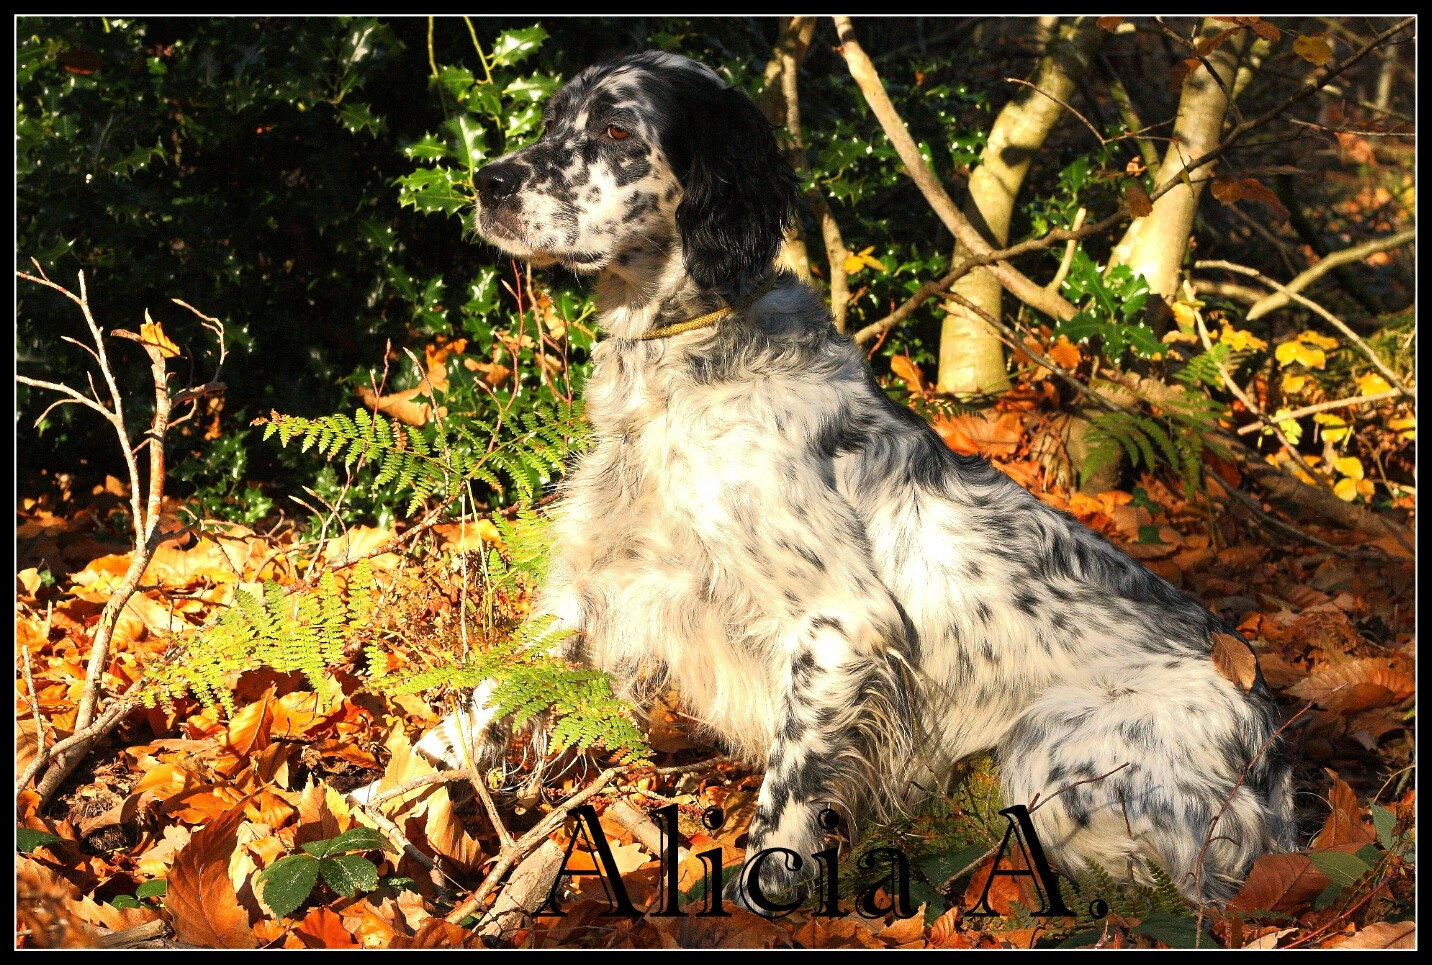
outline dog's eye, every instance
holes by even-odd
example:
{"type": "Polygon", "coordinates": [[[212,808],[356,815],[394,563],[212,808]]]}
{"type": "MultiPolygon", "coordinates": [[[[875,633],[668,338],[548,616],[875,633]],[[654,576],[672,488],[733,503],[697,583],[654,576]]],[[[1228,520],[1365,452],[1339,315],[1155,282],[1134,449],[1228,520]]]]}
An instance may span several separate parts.
{"type": "Polygon", "coordinates": [[[613,124],[608,126],[605,132],[606,136],[613,140],[624,140],[631,136],[631,131],[618,125],[613,124]]]}

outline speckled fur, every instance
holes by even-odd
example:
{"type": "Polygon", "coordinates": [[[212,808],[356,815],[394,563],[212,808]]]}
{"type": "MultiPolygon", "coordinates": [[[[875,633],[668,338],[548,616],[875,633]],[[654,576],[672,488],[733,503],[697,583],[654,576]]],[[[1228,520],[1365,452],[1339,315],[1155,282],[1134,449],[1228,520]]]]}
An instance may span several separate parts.
{"type": "MultiPolygon", "coordinates": [[[[1069,517],[1047,507],[983,460],[954,454],[918,417],[887,399],[852,341],[836,332],[816,293],[791,277],[715,326],[648,342],[631,336],[746,299],[765,280],[796,202],[795,183],[758,111],[704,65],[652,52],[588,68],[551,99],[542,140],[482,169],[476,227],[486,239],[525,260],[597,275],[597,301],[607,338],[597,346],[585,400],[597,441],[566,479],[554,517],[559,550],[539,606],[578,632],[572,653],[634,688],[652,680],[675,683],[686,710],[742,758],[767,768],[748,847],[786,847],[806,856],[824,847],[816,812],[831,802],[853,820],[941,789],[956,761],[980,750],[998,754],[1006,802],[1047,801],[1032,817],[1048,855],[1070,871],[1091,859],[1120,875],[1142,876],[1145,857],[1162,864],[1189,897],[1226,900],[1260,852],[1291,845],[1289,771],[1274,737],[1276,712],[1261,681],[1247,695],[1213,668],[1210,634],[1229,630],[1217,618],[1069,517]],[[1128,763],[1121,772],[1053,794],[1128,763]]],[[[449,758],[458,730],[488,735],[479,753],[494,754],[500,741],[480,691],[470,710],[424,738],[423,750],[449,758]]],[[[799,878],[767,861],[767,888],[799,878]]]]}

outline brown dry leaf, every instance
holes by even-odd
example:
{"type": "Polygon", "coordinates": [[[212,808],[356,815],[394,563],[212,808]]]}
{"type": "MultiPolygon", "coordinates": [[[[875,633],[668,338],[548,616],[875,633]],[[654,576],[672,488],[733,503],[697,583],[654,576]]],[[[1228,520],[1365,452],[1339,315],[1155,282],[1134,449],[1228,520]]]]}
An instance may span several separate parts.
{"type": "Polygon", "coordinates": [[[924,925],[926,906],[922,904],[913,916],[906,918],[897,918],[888,925],[876,932],[876,936],[891,946],[905,948],[926,948],[924,925]]]}
{"type": "Polygon", "coordinates": [[[88,923],[101,926],[113,932],[139,926],[162,917],[156,908],[145,906],[129,908],[118,908],[107,903],[97,903],[87,895],[76,901],[70,901],[66,903],[71,913],[88,923]]]}
{"type": "Polygon", "coordinates": [[[170,914],[178,940],[185,944],[221,948],[253,948],[258,945],[247,913],[240,904],[229,876],[229,864],[237,846],[237,830],[244,817],[245,799],[195,833],[176,858],[168,878],[168,888],[162,904],[170,914]]]}
{"type": "Polygon", "coordinates": [[[445,552],[458,553],[473,551],[485,551],[488,546],[502,546],[500,534],[495,524],[488,518],[482,518],[477,520],[435,525],[431,530],[438,538],[438,548],[445,552]]]}
{"type": "Polygon", "coordinates": [[[1252,649],[1243,638],[1225,633],[1215,633],[1211,636],[1213,640],[1212,659],[1215,667],[1220,675],[1233,682],[1245,693],[1251,692],[1258,675],[1258,660],[1252,649]]]}
{"type": "Polygon", "coordinates": [[[455,814],[447,788],[439,787],[425,799],[426,817],[424,832],[432,851],[456,864],[464,872],[475,870],[484,858],[480,843],[468,834],[455,814]]]}
{"type": "MultiPolygon", "coordinates": [[[[348,529],[340,536],[326,542],[322,553],[325,563],[334,564],[350,559],[355,559],[380,548],[392,540],[396,535],[393,529],[357,526],[348,529]]],[[[398,565],[399,559],[395,553],[383,553],[370,559],[370,564],[376,568],[391,568],[398,565]]]]}
{"type": "Polygon", "coordinates": [[[153,878],[166,878],[176,855],[190,841],[191,833],[189,829],[180,825],[169,824],[163,830],[162,837],[152,840],[152,845],[145,850],[139,851],[136,861],[136,869],[140,874],[153,878]]]}
{"type": "Polygon", "coordinates": [[[1266,911],[1293,912],[1319,895],[1330,882],[1326,875],[1316,869],[1307,855],[1300,853],[1266,854],[1257,859],[1251,872],[1239,892],[1227,905],[1230,910],[1251,913],[1266,911]]]}
{"type": "Polygon", "coordinates": [[[928,938],[931,946],[937,948],[959,948],[970,947],[966,938],[960,933],[960,926],[962,919],[962,908],[956,907],[945,912],[930,926],[928,938]]]}
{"type": "Polygon", "coordinates": [[[21,935],[25,934],[24,946],[44,948],[61,947],[95,947],[94,929],[88,927],[69,910],[68,903],[80,899],[79,891],[75,886],[45,865],[25,855],[16,855],[16,910],[17,948],[21,945],[21,935]]]}
{"type": "Polygon", "coordinates": [[[1131,216],[1136,219],[1148,216],[1152,211],[1152,203],[1146,190],[1139,181],[1131,179],[1124,182],[1126,200],[1131,216]]]}
{"type": "Polygon", "coordinates": [[[295,836],[295,846],[313,841],[330,839],[347,830],[352,826],[351,816],[346,805],[336,791],[327,785],[310,779],[311,783],[298,794],[299,823],[295,836]],[[333,809],[335,803],[342,806],[341,814],[333,809]]]}
{"type": "Polygon", "coordinates": [[[393,898],[385,898],[380,902],[371,896],[365,900],[353,903],[340,911],[346,927],[358,944],[370,948],[387,948],[400,933],[397,923],[400,916],[393,898]]]}
{"type": "Polygon", "coordinates": [[[1314,848],[1325,849],[1341,845],[1360,845],[1376,841],[1375,831],[1363,821],[1358,801],[1351,787],[1336,773],[1325,767],[1325,772],[1331,779],[1332,785],[1328,795],[1331,811],[1321,831],[1312,844],[1314,848]]]}
{"type": "Polygon", "coordinates": [[[1275,949],[1279,940],[1285,936],[1296,932],[1297,928],[1289,928],[1279,929],[1275,927],[1270,927],[1248,940],[1241,947],[1245,949],[1257,949],[1264,950],[1275,949]]]}
{"type": "Polygon", "coordinates": [[[222,774],[231,775],[244,765],[250,755],[266,748],[270,743],[273,714],[272,706],[274,701],[275,687],[271,686],[257,700],[244,706],[230,721],[214,764],[215,770],[222,774]]]}
{"type": "Polygon", "coordinates": [[[1098,18],[1096,22],[1097,26],[1101,29],[1109,32],[1113,32],[1124,23],[1124,18],[1117,16],[1106,16],[1098,18]]]}
{"type": "Polygon", "coordinates": [[[1354,935],[1331,946],[1346,949],[1416,949],[1416,921],[1403,921],[1401,922],[1377,922],[1366,926],[1354,935]]]}
{"type": "Polygon", "coordinates": [[[1400,703],[1415,694],[1415,680],[1410,674],[1393,669],[1383,660],[1371,658],[1349,661],[1316,673],[1289,689],[1289,693],[1335,713],[1352,713],[1400,703]]]}
{"type": "Polygon", "coordinates": [[[294,930],[305,947],[314,948],[356,948],[361,947],[351,934],[344,928],[342,919],[327,907],[318,907],[310,910],[294,930]]]}
{"type": "Polygon", "coordinates": [[[403,936],[396,936],[391,947],[402,949],[457,948],[466,947],[469,941],[481,943],[474,932],[470,932],[454,924],[449,923],[440,918],[428,918],[417,930],[415,935],[410,938],[403,936]]]}

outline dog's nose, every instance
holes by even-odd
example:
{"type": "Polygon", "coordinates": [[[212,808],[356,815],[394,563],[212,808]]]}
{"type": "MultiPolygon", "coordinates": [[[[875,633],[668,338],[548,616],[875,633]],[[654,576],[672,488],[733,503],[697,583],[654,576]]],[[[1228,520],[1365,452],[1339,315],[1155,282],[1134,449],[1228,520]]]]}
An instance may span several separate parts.
{"type": "Polygon", "coordinates": [[[480,201],[487,205],[496,205],[512,196],[520,186],[522,179],[522,170],[516,165],[508,162],[488,165],[479,170],[474,178],[480,201]]]}

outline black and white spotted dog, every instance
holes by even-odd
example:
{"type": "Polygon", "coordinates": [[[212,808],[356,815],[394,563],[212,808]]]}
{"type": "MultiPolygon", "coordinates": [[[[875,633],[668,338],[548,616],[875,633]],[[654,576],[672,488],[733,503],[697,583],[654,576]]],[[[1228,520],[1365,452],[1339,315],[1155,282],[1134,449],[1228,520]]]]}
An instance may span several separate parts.
{"type": "MultiPolygon", "coordinates": [[[[1276,712],[1260,679],[1250,695],[1218,673],[1210,657],[1211,634],[1228,630],[1217,618],[1070,518],[1043,504],[983,460],[954,454],[925,423],[882,393],[855,344],[835,330],[816,292],[772,267],[786,226],[796,213],[797,185],[759,111],[703,64],[651,51],[587,68],[550,99],[540,140],[481,169],[476,229],[493,244],[533,264],[594,274],[604,340],[597,345],[585,398],[596,441],[565,481],[554,519],[559,547],[539,608],[578,632],[568,653],[630,684],[657,679],[675,684],[685,708],[738,755],[767,769],[749,836],[750,853],[781,846],[807,856],[824,848],[817,813],[832,800],[854,819],[941,789],[959,758],[992,748],[1000,759],[1005,802],[1047,801],[1032,820],[1054,864],[1078,872],[1087,858],[1120,875],[1139,875],[1151,858],[1192,898],[1227,899],[1259,853],[1291,845],[1290,771],[1275,744],[1276,712]]],[[[449,759],[458,733],[496,734],[482,687],[469,708],[423,738],[422,750],[449,759]]],[[[765,890],[793,883],[779,861],[764,862],[765,890]]]]}

